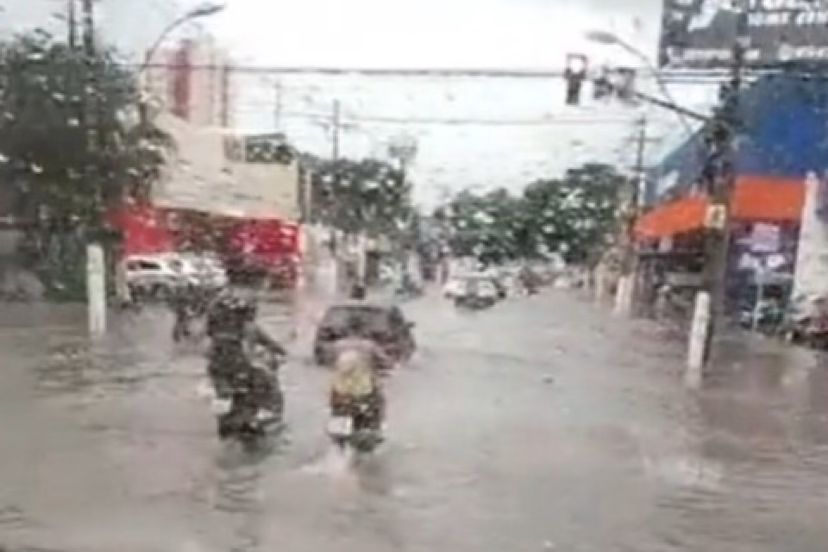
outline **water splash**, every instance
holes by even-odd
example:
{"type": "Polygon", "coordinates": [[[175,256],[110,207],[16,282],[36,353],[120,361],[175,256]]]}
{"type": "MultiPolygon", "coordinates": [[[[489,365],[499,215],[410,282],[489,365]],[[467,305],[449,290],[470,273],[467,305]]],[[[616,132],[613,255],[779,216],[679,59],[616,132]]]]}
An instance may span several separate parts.
{"type": "Polygon", "coordinates": [[[355,452],[349,448],[342,449],[336,446],[330,446],[325,454],[316,461],[304,466],[301,471],[308,474],[314,475],[329,476],[336,479],[350,479],[355,477],[353,469],[355,464],[356,456],[355,452]]]}

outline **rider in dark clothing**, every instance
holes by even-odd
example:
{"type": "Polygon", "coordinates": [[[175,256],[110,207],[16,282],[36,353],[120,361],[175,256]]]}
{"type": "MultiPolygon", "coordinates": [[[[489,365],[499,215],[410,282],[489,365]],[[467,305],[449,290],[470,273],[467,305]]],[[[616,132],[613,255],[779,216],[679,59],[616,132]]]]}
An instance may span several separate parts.
{"type": "Polygon", "coordinates": [[[170,299],[170,305],[173,311],[174,317],[174,325],[172,333],[173,340],[177,342],[190,337],[191,333],[190,323],[196,315],[196,297],[197,291],[194,286],[189,284],[178,289],[174,290],[170,299]]]}
{"type": "Polygon", "coordinates": [[[226,397],[231,393],[233,376],[253,369],[256,354],[260,348],[277,357],[284,357],[287,353],[279,343],[264,332],[255,322],[257,308],[253,302],[226,295],[216,300],[209,310],[207,324],[207,333],[211,340],[211,344],[209,356],[208,371],[218,396],[226,397]]]}

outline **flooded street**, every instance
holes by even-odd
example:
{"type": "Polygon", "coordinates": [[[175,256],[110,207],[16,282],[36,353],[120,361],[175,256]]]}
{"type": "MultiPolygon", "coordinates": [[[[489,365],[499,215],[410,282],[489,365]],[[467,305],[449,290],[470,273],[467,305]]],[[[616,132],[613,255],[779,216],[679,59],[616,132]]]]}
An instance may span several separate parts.
{"type": "MultiPolygon", "coordinates": [[[[288,430],[266,450],[251,454],[218,442],[204,387],[204,362],[196,348],[171,344],[167,313],[150,311],[123,319],[111,338],[89,350],[82,336],[82,319],[54,305],[32,315],[29,330],[3,328],[4,367],[0,383],[0,415],[6,422],[0,430],[0,534],[8,550],[123,551],[317,551],[637,550],[811,551],[825,549],[828,531],[823,522],[828,496],[828,406],[828,378],[814,354],[758,341],[740,346],[738,364],[723,358],[723,367],[705,391],[689,392],[680,385],[680,343],[655,338],[661,330],[647,323],[625,324],[572,296],[552,292],[538,299],[513,299],[493,310],[464,314],[435,296],[406,304],[406,312],[416,321],[420,350],[411,365],[395,373],[389,382],[389,440],[374,457],[347,459],[332,451],[324,433],[327,372],[310,365],[308,331],[289,342],[293,357],[284,369],[288,430]]],[[[289,336],[290,306],[269,305],[262,318],[274,335],[289,336]]]]}
{"type": "Polygon", "coordinates": [[[0,552],[827,552],[828,538],[828,0],[349,1],[175,0],[0,0],[0,552]]]}

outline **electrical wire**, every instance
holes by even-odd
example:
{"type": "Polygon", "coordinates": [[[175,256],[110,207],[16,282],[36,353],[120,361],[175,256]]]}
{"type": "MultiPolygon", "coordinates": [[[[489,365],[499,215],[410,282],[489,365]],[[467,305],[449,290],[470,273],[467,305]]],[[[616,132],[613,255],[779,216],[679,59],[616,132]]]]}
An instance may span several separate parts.
{"type": "MultiPolygon", "coordinates": [[[[350,115],[342,117],[342,121],[344,125],[351,123],[359,124],[370,123],[457,126],[463,125],[480,126],[540,126],[610,124],[630,124],[635,118],[584,118],[558,117],[534,119],[489,119],[469,117],[411,117],[372,115],[350,115]]],[[[286,118],[298,118],[313,119],[323,122],[329,122],[333,116],[329,113],[313,112],[283,111],[282,116],[286,118]]],[[[254,105],[237,105],[237,111],[259,111],[258,107],[254,105]]]]}

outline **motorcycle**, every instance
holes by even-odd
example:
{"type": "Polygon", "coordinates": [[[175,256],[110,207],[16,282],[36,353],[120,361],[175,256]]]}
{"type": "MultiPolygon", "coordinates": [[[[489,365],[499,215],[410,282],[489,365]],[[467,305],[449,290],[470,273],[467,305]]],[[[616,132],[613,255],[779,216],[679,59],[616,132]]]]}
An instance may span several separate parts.
{"type": "Polygon", "coordinates": [[[784,314],[779,333],[789,342],[801,344],[814,348],[824,350],[828,349],[828,301],[824,298],[809,299],[798,297],[793,300],[784,314]]]}
{"type": "Polygon", "coordinates": [[[220,440],[236,439],[245,444],[252,444],[281,427],[284,413],[284,398],[278,379],[278,371],[282,362],[281,357],[272,353],[266,353],[265,358],[260,354],[253,358],[247,368],[232,374],[226,383],[226,387],[214,403],[214,413],[217,419],[217,432],[220,440]]]}
{"type": "Polygon", "coordinates": [[[396,297],[403,299],[415,299],[421,297],[424,293],[423,287],[417,284],[410,275],[405,275],[399,285],[395,288],[394,293],[396,297]]]}
{"type": "Polygon", "coordinates": [[[776,302],[770,301],[762,301],[757,305],[746,304],[739,310],[739,322],[742,327],[746,329],[754,329],[768,335],[775,335],[784,324],[786,312],[776,302]]]}
{"type": "Polygon", "coordinates": [[[342,449],[351,448],[359,452],[370,453],[383,441],[382,430],[382,417],[381,398],[375,394],[368,397],[348,397],[340,395],[334,395],[331,402],[331,417],[328,422],[327,431],[334,443],[342,449]]]}

